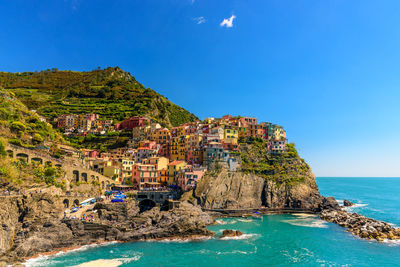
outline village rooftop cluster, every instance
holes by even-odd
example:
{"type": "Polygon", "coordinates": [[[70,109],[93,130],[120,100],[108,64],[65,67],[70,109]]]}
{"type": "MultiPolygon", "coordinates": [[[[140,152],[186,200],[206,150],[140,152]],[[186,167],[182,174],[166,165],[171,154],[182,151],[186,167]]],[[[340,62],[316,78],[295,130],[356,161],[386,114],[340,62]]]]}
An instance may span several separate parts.
{"type": "Polygon", "coordinates": [[[58,127],[63,128],[67,134],[76,133],[83,135],[90,133],[99,133],[110,131],[132,131],[132,136],[126,147],[110,150],[101,153],[96,150],[81,149],[80,153],[94,170],[122,184],[129,185],[139,190],[161,189],[167,186],[177,186],[184,190],[191,190],[207,170],[216,166],[223,166],[231,171],[236,171],[238,162],[237,157],[239,149],[239,143],[250,138],[260,138],[265,140],[268,153],[275,154],[285,152],[287,142],[285,130],[280,126],[267,122],[257,123],[257,118],[226,115],[221,118],[208,118],[203,121],[188,123],[168,129],[146,117],[131,117],[115,125],[109,120],[99,120],[98,114],[87,114],[85,115],[62,115],[57,120],[58,127]]]}

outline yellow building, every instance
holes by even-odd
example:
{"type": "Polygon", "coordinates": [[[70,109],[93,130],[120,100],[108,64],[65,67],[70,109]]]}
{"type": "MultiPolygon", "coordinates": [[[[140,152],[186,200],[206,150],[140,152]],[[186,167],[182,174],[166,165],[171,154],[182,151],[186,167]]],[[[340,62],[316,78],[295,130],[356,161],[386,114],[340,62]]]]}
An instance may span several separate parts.
{"type": "Polygon", "coordinates": [[[102,163],[102,174],[107,177],[111,178],[119,182],[121,182],[120,179],[121,170],[120,165],[117,161],[109,160],[102,163]]]}
{"type": "Polygon", "coordinates": [[[279,126],[275,128],[274,137],[275,135],[276,140],[285,140],[286,138],[286,133],[284,129],[281,127],[279,126]]]}
{"type": "Polygon", "coordinates": [[[142,162],[143,164],[154,165],[156,168],[156,170],[161,170],[166,169],[168,168],[169,160],[168,158],[164,157],[151,157],[153,158],[148,158],[143,160],[142,162]]]}
{"type": "Polygon", "coordinates": [[[181,160],[185,160],[185,143],[186,137],[184,136],[180,136],[178,137],[172,137],[171,142],[171,148],[170,155],[171,161],[181,160]]]}
{"type": "Polygon", "coordinates": [[[129,159],[123,159],[122,161],[121,170],[122,168],[121,179],[122,182],[131,181],[132,179],[132,174],[133,166],[135,163],[133,160],[129,159]]]}
{"type": "Polygon", "coordinates": [[[119,182],[120,172],[120,168],[116,166],[105,166],[103,170],[103,175],[107,177],[111,178],[119,182]]]}
{"type": "Polygon", "coordinates": [[[177,160],[179,154],[178,151],[178,145],[179,141],[177,140],[180,138],[176,137],[172,137],[170,147],[170,157],[171,161],[173,161],[177,160]]]}
{"type": "Polygon", "coordinates": [[[204,124],[212,124],[210,123],[214,122],[215,118],[211,117],[204,119],[203,123],[204,121],[204,124]]]}
{"type": "Polygon", "coordinates": [[[168,164],[168,184],[176,184],[177,180],[177,174],[186,166],[186,162],[184,161],[174,161],[168,164]]]}
{"type": "Polygon", "coordinates": [[[185,134],[185,129],[186,127],[182,125],[183,126],[173,127],[171,130],[171,135],[175,137],[177,137],[184,136],[185,134]]]}
{"type": "Polygon", "coordinates": [[[158,129],[153,132],[152,136],[152,140],[156,141],[159,144],[166,144],[171,137],[171,132],[166,128],[161,128],[163,129],[158,129]]]}
{"type": "Polygon", "coordinates": [[[238,131],[238,130],[232,127],[225,127],[224,132],[224,141],[226,142],[233,143],[237,142],[238,136],[239,138],[238,131]]]}

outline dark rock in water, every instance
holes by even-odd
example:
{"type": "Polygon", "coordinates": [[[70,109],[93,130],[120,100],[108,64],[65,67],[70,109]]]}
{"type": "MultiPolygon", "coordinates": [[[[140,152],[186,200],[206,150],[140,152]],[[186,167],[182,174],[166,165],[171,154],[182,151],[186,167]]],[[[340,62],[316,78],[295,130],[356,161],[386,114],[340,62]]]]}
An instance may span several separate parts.
{"type": "Polygon", "coordinates": [[[345,207],[349,207],[354,205],[355,204],[350,201],[345,199],[343,202],[343,204],[345,207]]]}
{"type": "Polygon", "coordinates": [[[243,234],[243,233],[237,230],[231,230],[227,229],[223,231],[221,236],[220,237],[220,238],[231,237],[235,237],[242,236],[243,234]]]}
{"type": "Polygon", "coordinates": [[[338,203],[334,197],[324,197],[322,200],[321,206],[321,210],[336,210],[340,209],[340,207],[338,203]]]}

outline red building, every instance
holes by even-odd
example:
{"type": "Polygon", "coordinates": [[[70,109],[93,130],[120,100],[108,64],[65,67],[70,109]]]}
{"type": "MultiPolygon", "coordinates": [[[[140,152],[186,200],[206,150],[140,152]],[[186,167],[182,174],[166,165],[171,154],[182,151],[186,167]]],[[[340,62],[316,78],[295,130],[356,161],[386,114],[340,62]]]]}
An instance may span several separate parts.
{"type": "Polygon", "coordinates": [[[126,119],[123,121],[118,125],[118,129],[131,129],[139,127],[147,126],[151,124],[151,120],[149,118],[145,117],[140,117],[137,116],[133,117],[126,119]]]}

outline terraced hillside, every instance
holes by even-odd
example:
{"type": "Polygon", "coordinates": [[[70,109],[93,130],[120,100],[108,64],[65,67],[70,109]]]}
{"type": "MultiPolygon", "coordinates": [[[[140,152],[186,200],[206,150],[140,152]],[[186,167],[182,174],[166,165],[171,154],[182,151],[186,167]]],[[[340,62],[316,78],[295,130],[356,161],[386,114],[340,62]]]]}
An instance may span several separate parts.
{"type": "Polygon", "coordinates": [[[63,141],[61,134],[54,130],[51,125],[41,120],[37,113],[31,111],[12,94],[0,87],[0,137],[6,139],[10,143],[21,146],[29,147],[41,145],[45,142],[49,143],[62,143],[63,141]]]}
{"type": "Polygon", "coordinates": [[[86,72],[64,71],[59,71],[55,69],[38,72],[8,73],[0,72],[0,86],[13,93],[30,109],[34,109],[49,120],[62,114],[75,113],[75,114],[94,113],[100,114],[102,118],[120,121],[130,116],[143,115],[149,116],[155,121],[165,126],[176,126],[186,122],[194,121],[198,118],[186,110],[176,105],[163,96],[139,83],[133,76],[117,67],[102,70],[100,69],[86,72]]]}

